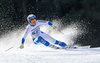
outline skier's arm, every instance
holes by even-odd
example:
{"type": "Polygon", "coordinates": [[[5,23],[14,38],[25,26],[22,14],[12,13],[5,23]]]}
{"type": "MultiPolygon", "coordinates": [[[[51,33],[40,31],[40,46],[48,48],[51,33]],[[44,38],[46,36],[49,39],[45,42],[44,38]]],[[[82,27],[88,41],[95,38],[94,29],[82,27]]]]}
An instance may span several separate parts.
{"type": "Polygon", "coordinates": [[[54,29],[57,27],[55,26],[50,22],[48,20],[48,25],[49,25],[54,29]]]}
{"type": "Polygon", "coordinates": [[[38,20],[38,22],[42,25],[49,25],[50,26],[54,29],[57,27],[53,25],[50,21],[38,20]]]}
{"type": "Polygon", "coordinates": [[[23,36],[20,47],[21,49],[24,48],[24,43],[29,31],[29,28],[27,28],[24,34],[24,38],[23,36]]]}

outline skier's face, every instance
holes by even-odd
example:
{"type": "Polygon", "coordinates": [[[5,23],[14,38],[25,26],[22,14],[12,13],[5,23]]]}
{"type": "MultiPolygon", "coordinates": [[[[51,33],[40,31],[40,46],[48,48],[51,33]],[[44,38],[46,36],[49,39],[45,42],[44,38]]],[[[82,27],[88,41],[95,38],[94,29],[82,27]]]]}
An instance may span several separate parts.
{"type": "Polygon", "coordinates": [[[36,25],[36,19],[35,19],[31,21],[30,21],[32,25],[36,25]]]}
{"type": "Polygon", "coordinates": [[[32,25],[36,25],[36,22],[35,22],[33,23],[32,24],[32,25]]]}

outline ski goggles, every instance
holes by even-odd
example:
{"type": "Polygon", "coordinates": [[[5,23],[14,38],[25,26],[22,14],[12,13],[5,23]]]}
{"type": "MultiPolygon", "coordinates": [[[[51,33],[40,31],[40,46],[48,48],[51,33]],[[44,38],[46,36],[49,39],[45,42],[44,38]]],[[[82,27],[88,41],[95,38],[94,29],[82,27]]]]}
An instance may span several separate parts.
{"type": "Polygon", "coordinates": [[[36,22],[36,19],[34,19],[29,22],[32,23],[36,22]]]}

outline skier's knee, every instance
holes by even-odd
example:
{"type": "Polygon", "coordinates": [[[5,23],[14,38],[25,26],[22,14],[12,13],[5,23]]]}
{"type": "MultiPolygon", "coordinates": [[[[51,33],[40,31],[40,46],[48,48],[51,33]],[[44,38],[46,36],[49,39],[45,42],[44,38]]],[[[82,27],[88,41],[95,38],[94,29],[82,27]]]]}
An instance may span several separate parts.
{"type": "Polygon", "coordinates": [[[46,46],[49,46],[50,43],[44,39],[40,36],[39,36],[38,40],[43,44],[46,46]]]}

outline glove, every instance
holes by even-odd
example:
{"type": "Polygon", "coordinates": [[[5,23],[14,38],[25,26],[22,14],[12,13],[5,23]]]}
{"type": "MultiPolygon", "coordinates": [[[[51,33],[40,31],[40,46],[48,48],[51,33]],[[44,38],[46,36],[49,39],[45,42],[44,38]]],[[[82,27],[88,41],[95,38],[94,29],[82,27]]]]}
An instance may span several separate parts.
{"type": "Polygon", "coordinates": [[[52,28],[55,29],[56,29],[56,26],[52,25],[52,28]]]}
{"type": "Polygon", "coordinates": [[[22,49],[24,48],[24,45],[22,43],[19,48],[22,49]]]}

